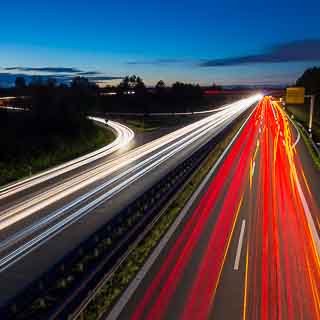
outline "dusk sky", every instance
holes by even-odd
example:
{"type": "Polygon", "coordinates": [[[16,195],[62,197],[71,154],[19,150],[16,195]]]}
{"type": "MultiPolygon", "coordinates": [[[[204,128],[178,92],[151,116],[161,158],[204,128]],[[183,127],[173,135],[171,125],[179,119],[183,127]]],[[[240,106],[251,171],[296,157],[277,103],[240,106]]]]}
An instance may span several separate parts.
{"type": "Polygon", "coordinates": [[[1,1],[0,66],[0,79],[11,74],[35,74],[68,76],[82,73],[99,81],[122,77],[128,74],[141,75],[149,86],[161,78],[169,84],[176,80],[209,84],[214,81],[220,84],[282,84],[293,82],[307,67],[320,65],[320,27],[319,23],[320,1],[206,1],[202,0],[194,1],[149,1],[145,0],[133,1],[90,1],[76,0],[60,1],[1,1]]]}

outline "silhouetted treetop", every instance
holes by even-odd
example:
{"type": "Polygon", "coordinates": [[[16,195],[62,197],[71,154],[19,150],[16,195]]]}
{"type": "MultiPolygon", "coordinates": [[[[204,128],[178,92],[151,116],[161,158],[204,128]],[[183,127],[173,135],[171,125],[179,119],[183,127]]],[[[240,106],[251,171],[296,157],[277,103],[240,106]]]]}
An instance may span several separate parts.
{"type": "Polygon", "coordinates": [[[143,81],[139,76],[133,75],[131,76],[126,76],[120,83],[117,89],[119,93],[126,93],[129,91],[134,91],[139,94],[140,93],[145,93],[146,89],[145,85],[143,81]]]}
{"type": "Polygon", "coordinates": [[[306,88],[307,93],[312,94],[310,93],[320,92],[320,67],[314,67],[306,70],[303,74],[297,81],[296,83],[298,86],[302,86],[306,88]]]}
{"type": "Polygon", "coordinates": [[[18,89],[22,89],[26,88],[26,82],[24,77],[19,77],[21,76],[17,77],[16,76],[15,83],[15,88],[18,89]]]}
{"type": "Polygon", "coordinates": [[[158,89],[162,89],[166,87],[165,82],[163,80],[159,80],[156,85],[155,88],[158,89]]]}
{"type": "Polygon", "coordinates": [[[74,88],[88,88],[90,85],[89,80],[87,78],[79,76],[78,76],[74,78],[71,83],[71,87],[74,88]]]}
{"type": "Polygon", "coordinates": [[[215,90],[222,90],[223,89],[221,85],[219,85],[215,82],[213,82],[210,89],[215,90]]]}
{"type": "Polygon", "coordinates": [[[193,84],[183,83],[178,81],[178,82],[173,83],[172,88],[172,93],[173,95],[185,98],[197,98],[201,96],[202,96],[202,91],[201,87],[197,84],[193,84]]]}

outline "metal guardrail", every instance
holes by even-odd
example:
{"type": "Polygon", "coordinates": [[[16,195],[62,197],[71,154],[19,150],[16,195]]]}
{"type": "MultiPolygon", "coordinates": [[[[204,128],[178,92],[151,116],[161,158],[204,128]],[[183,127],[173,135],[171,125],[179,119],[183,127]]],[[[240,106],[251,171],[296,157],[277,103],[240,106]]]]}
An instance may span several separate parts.
{"type": "Polygon", "coordinates": [[[300,122],[296,121],[297,125],[304,131],[309,140],[317,154],[320,159],[320,150],[316,143],[315,142],[312,138],[312,136],[310,136],[308,131],[307,130],[300,122]]]}

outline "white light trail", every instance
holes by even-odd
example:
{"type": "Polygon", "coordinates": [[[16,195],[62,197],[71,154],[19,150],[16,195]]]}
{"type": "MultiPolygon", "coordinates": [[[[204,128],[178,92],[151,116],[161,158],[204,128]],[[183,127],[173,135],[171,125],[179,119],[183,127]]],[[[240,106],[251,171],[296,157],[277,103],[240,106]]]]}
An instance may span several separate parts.
{"type": "Polygon", "coordinates": [[[17,182],[4,187],[0,189],[0,199],[7,197],[24,190],[63,174],[89,163],[106,156],[111,154],[125,146],[129,144],[134,137],[134,132],[129,128],[119,123],[112,121],[107,122],[103,118],[89,117],[91,119],[104,125],[108,125],[113,131],[116,135],[116,139],[111,143],[104,147],[83,156],[67,162],[63,164],[35,175],[31,177],[17,182]]]}
{"type": "Polygon", "coordinates": [[[50,213],[45,217],[13,235],[0,243],[0,251],[6,249],[31,235],[37,231],[42,231],[5,256],[0,261],[0,270],[3,270],[20,259],[29,252],[90,212],[102,203],[106,201],[135,181],[191,145],[200,145],[220,132],[253,104],[260,99],[259,95],[234,103],[217,113],[131,151],[105,164],[100,165],[50,190],[46,191],[34,198],[10,208],[0,215],[0,230],[6,228],[57,201],[101,179],[110,178],[96,187],[57,210],[50,213]],[[121,172],[119,170],[131,164],[127,169],[121,172]],[[101,193],[107,187],[111,188],[101,193]]]}
{"type": "MultiPolygon", "coordinates": [[[[1,230],[22,219],[71,194],[97,181],[106,177],[127,165],[171,143],[175,140],[180,138],[189,133],[188,139],[192,137],[196,129],[202,127],[202,130],[206,129],[206,125],[214,129],[218,125],[226,125],[233,121],[235,115],[242,112],[247,108],[252,105],[253,98],[250,99],[240,100],[239,102],[229,105],[229,109],[225,109],[218,113],[194,123],[165,136],[132,151],[105,164],[100,165],[93,169],[86,172],[37,195],[35,198],[26,200],[2,212],[0,216],[0,230],[1,230]],[[228,117],[230,121],[228,122],[228,117]]],[[[171,145],[173,148],[175,145],[171,145]]]]}

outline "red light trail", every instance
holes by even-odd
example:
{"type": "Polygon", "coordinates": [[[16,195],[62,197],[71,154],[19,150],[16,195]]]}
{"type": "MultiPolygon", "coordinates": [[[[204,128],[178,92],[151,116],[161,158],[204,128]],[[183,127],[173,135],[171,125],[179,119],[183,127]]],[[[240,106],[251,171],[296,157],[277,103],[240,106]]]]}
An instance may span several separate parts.
{"type": "MultiPolygon", "coordinates": [[[[254,250],[255,254],[249,255],[248,268],[247,298],[244,318],[261,319],[320,319],[320,274],[319,253],[316,244],[318,233],[314,233],[308,220],[303,203],[304,194],[310,195],[303,171],[296,152],[292,147],[292,136],[286,116],[277,104],[267,100],[267,104],[263,111],[265,119],[265,127],[260,138],[261,150],[259,172],[261,180],[257,186],[261,201],[257,201],[258,207],[251,219],[251,227],[248,240],[249,252],[254,250]],[[306,192],[301,194],[301,181],[306,192]],[[262,242],[261,247],[258,242],[262,242]]],[[[314,202],[310,199],[310,203],[314,202]]]]}
{"type": "MultiPolygon", "coordinates": [[[[233,258],[229,254],[233,242],[237,240],[234,236],[236,227],[241,224],[240,216],[247,218],[247,226],[243,252],[240,264],[243,272],[238,274],[243,291],[241,297],[241,313],[236,318],[251,319],[320,319],[320,278],[319,237],[319,212],[317,208],[296,150],[293,146],[293,131],[283,110],[268,97],[264,97],[259,103],[249,120],[208,186],[204,194],[177,235],[176,239],[139,300],[135,305],[131,319],[181,319],[186,320],[215,318],[216,300],[224,285],[223,281],[231,271],[226,266],[226,261],[233,258]]],[[[231,301],[225,301],[225,310],[233,299],[231,291],[231,301]]]]}

